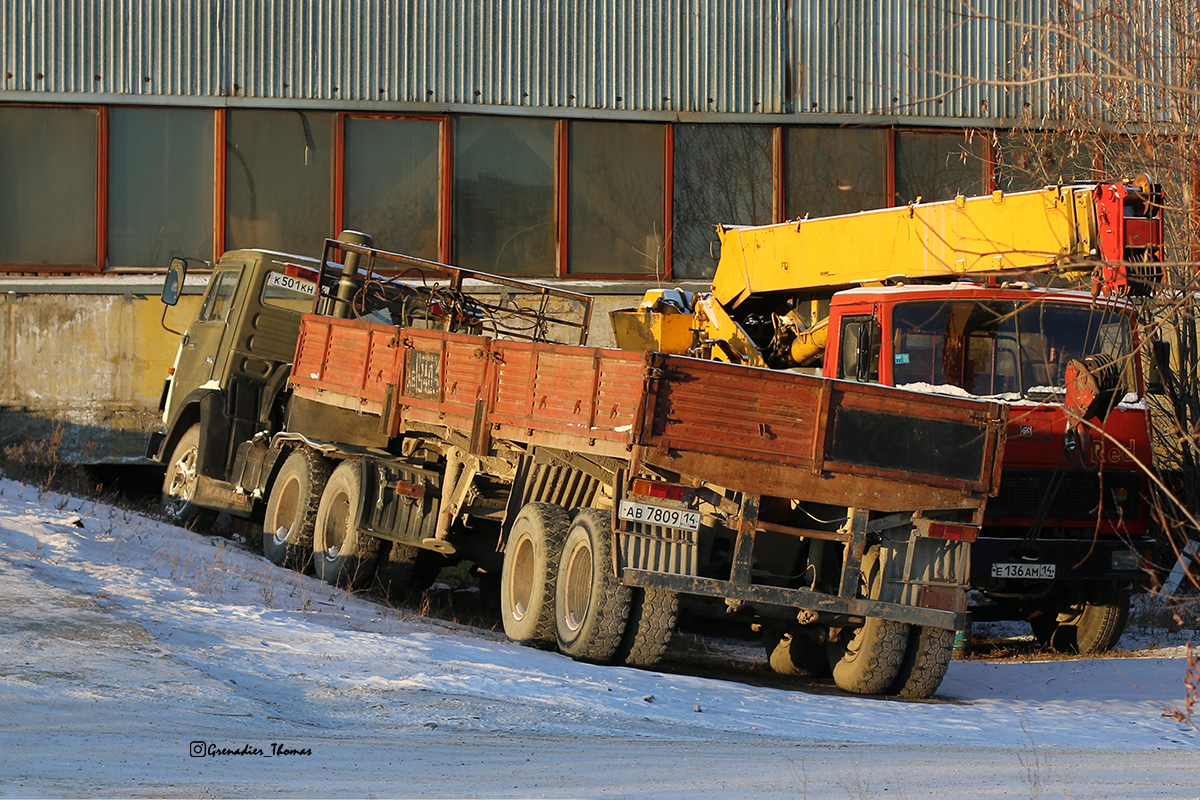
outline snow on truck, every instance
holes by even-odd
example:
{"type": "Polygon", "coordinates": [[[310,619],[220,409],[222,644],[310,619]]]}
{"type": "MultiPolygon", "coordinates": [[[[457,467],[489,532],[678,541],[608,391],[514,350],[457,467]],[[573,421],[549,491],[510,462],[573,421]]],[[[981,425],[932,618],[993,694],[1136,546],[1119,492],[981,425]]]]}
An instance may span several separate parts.
{"type": "MultiPolygon", "coordinates": [[[[504,631],[514,641],[549,646],[579,660],[645,666],[661,660],[675,628],[681,595],[699,610],[737,617],[763,630],[772,665],[782,673],[829,673],[845,691],[925,697],[936,691],[950,659],[955,631],[965,623],[967,567],[987,496],[995,491],[1005,429],[1004,407],[997,403],[905,393],[891,388],[661,353],[584,347],[592,308],[588,296],[372,249],[367,236],[348,232],[327,244],[320,260],[249,249],[220,258],[163,393],[164,430],[151,440],[150,455],[166,464],[163,505],[181,522],[220,510],[261,523],[264,555],[348,588],[374,585],[397,597],[428,587],[439,568],[463,558],[499,578],[504,631]]],[[[174,302],[187,265],[176,259],[164,287],[164,302],[174,302]]]]}
{"type": "Polygon", "coordinates": [[[1095,653],[1114,646],[1125,626],[1132,589],[1145,585],[1154,544],[1150,532],[1146,470],[1151,463],[1150,423],[1138,350],[1136,308],[1118,296],[1150,294],[1161,279],[1163,225],[1161,191],[1143,177],[1136,182],[1047,187],[1041,190],[990,195],[764,226],[719,228],[721,251],[710,294],[650,291],[638,309],[612,314],[618,345],[776,368],[817,368],[827,377],[897,386],[926,393],[991,399],[1008,405],[1009,419],[999,494],[989,502],[982,530],[971,554],[972,618],[1028,620],[1039,640],[1058,649],[1095,653]],[[1031,282],[1059,276],[1092,281],[1091,292],[1037,287],[1031,282]]]}

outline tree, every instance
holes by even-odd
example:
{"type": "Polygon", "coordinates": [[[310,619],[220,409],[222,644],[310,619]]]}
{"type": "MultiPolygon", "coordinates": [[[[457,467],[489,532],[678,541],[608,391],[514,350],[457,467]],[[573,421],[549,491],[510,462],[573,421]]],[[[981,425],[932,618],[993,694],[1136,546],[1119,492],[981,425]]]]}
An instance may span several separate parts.
{"type": "MultiPolygon", "coordinates": [[[[1002,188],[1084,179],[1126,177],[1145,171],[1163,185],[1167,222],[1163,283],[1141,302],[1142,341],[1163,340],[1172,343],[1171,367],[1164,376],[1164,394],[1151,398],[1155,421],[1156,469],[1163,482],[1154,504],[1165,552],[1163,561],[1168,568],[1190,542],[1200,538],[1195,516],[1200,507],[1200,346],[1197,334],[1200,311],[1200,101],[1200,13],[1194,0],[1043,0],[1031,7],[1026,5],[1020,19],[993,15],[994,5],[983,0],[949,0],[957,3],[963,24],[985,22],[1015,42],[1011,60],[999,79],[961,76],[963,87],[984,83],[1022,96],[1024,112],[1008,133],[996,135],[997,168],[1002,188]]],[[[1200,567],[1193,564],[1185,579],[1193,594],[1200,592],[1200,567]]],[[[1197,606],[1178,608],[1195,620],[1197,606]]]]}

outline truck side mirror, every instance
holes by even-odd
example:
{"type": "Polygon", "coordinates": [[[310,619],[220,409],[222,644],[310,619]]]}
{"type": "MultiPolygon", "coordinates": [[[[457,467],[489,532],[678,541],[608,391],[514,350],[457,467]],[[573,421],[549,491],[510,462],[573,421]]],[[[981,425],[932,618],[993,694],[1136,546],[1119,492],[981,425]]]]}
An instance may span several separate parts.
{"type": "Polygon", "coordinates": [[[176,305],[181,295],[187,268],[186,260],[181,258],[172,258],[164,282],[161,297],[163,303],[168,306],[176,305]]]}
{"type": "Polygon", "coordinates": [[[1170,355],[1171,349],[1170,342],[1165,340],[1155,340],[1151,343],[1152,351],[1152,357],[1149,363],[1146,389],[1147,393],[1160,395],[1165,393],[1171,379],[1170,355]]]}

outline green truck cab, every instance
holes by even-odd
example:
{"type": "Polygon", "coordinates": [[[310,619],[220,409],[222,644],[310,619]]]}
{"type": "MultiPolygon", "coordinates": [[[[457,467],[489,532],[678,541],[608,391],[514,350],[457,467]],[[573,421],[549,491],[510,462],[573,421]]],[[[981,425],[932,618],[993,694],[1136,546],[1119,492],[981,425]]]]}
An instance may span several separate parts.
{"type": "MultiPolygon", "coordinates": [[[[316,259],[265,250],[249,249],[226,252],[215,264],[198,311],[182,338],[159,403],[165,428],[151,436],[147,456],[167,465],[162,491],[167,516],[182,524],[194,522],[205,509],[223,509],[241,517],[250,515],[257,487],[243,487],[237,467],[239,457],[259,433],[269,436],[281,429],[286,406],[285,395],[302,314],[313,309],[320,266],[316,259]]],[[[174,259],[164,285],[163,302],[174,306],[186,273],[186,261],[174,259]]]]}

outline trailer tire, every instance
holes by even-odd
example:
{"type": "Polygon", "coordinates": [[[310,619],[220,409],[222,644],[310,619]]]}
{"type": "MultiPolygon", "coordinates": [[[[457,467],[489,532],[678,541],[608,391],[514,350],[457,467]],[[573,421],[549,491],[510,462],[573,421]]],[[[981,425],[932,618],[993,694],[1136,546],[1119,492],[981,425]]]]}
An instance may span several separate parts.
{"type": "Polygon", "coordinates": [[[378,540],[359,530],[355,524],[355,518],[361,499],[361,463],[356,459],[344,461],[334,469],[322,492],[316,516],[313,534],[313,563],[316,576],[330,584],[352,590],[365,588],[372,578],[380,544],[378,540]]]}
{"type": "Polygon", "coordinates": [[[581,509],[574,517],[565,539],[556,583],[555,606],[556,638],[559,650],[575,659],[604,663],[612,659],[620,647],[629,613],[631,591],[618,580],[613,568],[611,512],[594,509],[581,509]]]}
{"type": "Polygon", "coordinates": [[[313,534],[317,512],[323,488],[329,478],[331,467],[329,461],[314,451],[302,448],[291,453],[285,461],[272,485],[265,512],[262,539],[262,553],[271,563],[301,571],[305,570],[311,559],[313,534]]]}
{"type": "MultiPolygon", "coordinates": [[[[899,674],[907,647],[909,628],[906,624],[878,618],[867,618],[861,626],[855,629],[844,629],[839,637],[829,643],[827,654],[835,683],[843,690],[858,694],[880,694],[886,692],[899,674]]],[[[878,569],[879,549],[875,546],[862,558],[861,583],[868,597],[877,600],[882,584],[882,570],[878,569]]]]}
{"type": "Polygon", "coordinates": [[[809,637],[788,633],[774,627],[764,628],[764,643],[769,665],[776,674],[787,676],[806,677],[823,677],[828,676],[830,668],[825,646],[809,637]]]}
{"type": "Polygon", "coordinates": [[[954,649],[955,631],[925,626],[913,625],[910,629],[906,651],[898,674],[888,692],[905,699],[925,699],[933,695],[942,682],[952,658],[954,649]]]}
{"type": "Polygon", "coordinates": [[[500,592],[503,627],[508,639],[524,644],[553,646],[555,640],[555,589],[563,546],[571,520],[566,510],[560,505],[532,501],[522,507],[514,521],[506,542],[502,567],[500,592]]]}
{"type": "Polygon", "coordinates": [[[195,504],[192,500],[195,496],[199,476],[198,472],[200,429],[199,424],[195,424],[186,430],[176,443],[168,462],[162,486],[161,504],[166,518],[171,523],[194,530],[210,527],[216,520],[217,512],[195,504]]]}
{"type": "Polygon", "coordinates": [[[633,587],[631,591],[628,617],[620,645],[614,657],[614,661],[628,666],[648,668],[660,664],[668,650],[676,629],[680,602],[678,594],[666,589],[655,587],[633,587]]]}
{"type": "Polygon", "coordinates": [[[416,599],[434,584],[446,560],[442,555],[414,546],[391,541],[386,553],[381,552],[376,569],[376,580],[379,590],[393,603],[403,603],[416,599]]]}

